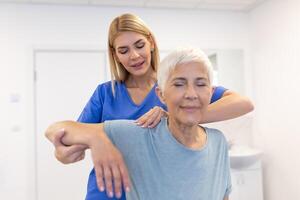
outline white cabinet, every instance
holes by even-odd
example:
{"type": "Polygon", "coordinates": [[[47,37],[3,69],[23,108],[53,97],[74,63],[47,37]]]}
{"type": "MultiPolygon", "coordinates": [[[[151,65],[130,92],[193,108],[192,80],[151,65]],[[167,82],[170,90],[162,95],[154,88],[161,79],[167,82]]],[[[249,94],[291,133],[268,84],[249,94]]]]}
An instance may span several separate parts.
{"type": "Polygon", "coordinates": [[[247,168],[235,169],[231,169],[232,189],[232,191],[229,197],[230,200],[263,200],[263,194],[262,177],[262,173],[261,164],[262,163],[258,162],[256,164],[252,166],[247,168]]]}

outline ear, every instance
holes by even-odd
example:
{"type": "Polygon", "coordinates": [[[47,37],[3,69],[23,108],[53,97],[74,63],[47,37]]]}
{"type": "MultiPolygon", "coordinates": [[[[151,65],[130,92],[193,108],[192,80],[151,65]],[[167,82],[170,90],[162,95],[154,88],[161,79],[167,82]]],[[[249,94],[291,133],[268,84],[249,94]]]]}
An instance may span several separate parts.
{"type": "Polygon", "coordinates": [[[165,100],[162,90],[158,87],[156,87],[155,90],[156,94],[161,102],[165,104],[165,100]]]}

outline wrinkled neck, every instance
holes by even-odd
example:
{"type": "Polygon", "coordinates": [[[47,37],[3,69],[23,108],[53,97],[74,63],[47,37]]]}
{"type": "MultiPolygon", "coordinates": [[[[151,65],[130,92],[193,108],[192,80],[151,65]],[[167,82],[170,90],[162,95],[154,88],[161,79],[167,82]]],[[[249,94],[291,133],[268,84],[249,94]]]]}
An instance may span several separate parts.
{"type": "Polygon", "coordinates": [[[205,145],[206,141],[206,134],[204,128],[200,127],[198,124],[192,125],[187,125],[171,119],[169,117],[168,122],[168,126],[170,131],[175,139],[180,143],[189,148],[193,149],[197,149],[201,148],[205,145]]]}

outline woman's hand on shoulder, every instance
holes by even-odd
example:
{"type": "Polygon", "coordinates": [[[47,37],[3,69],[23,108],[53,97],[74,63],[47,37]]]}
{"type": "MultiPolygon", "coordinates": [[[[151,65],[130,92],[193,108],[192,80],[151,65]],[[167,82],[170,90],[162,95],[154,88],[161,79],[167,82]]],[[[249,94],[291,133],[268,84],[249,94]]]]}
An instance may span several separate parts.
{"type": "Polygon", "coordinates": [[[146,127],[151,128],[155,127],[160,121],[162,117],[164,117],[168,116],[168,113],[162,108],[158,106],[155,106],[142,116],[136,120],[136,124],[142,127],[146,127]]]}
{"type": "Polygon", "coordinates": [[[84,159],[85,157],[85,151],[88,147],[88,146],[81,144],[77,144],[68,146],[64,144],[63,145],[62,139],[65,133],[64,130],[60,130],[53,135],[53,144],[55,147],[55,155],[56,159],[60,161],[61,163],[66,164],[74,163],[84,159]]]}

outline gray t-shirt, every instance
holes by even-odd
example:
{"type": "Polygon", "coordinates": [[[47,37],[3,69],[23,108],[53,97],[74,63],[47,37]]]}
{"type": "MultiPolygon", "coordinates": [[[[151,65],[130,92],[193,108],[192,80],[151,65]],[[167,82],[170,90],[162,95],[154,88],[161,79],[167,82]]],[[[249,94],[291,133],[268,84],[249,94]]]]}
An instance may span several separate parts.
{"type": "Polygon", "coordinates": [[[137,126],[133,121],[127,120],[106,121],[104,124],[105,131],[111,140],[122,153],[129,171],[132,185],[131,191],[125,195],[127,200],[197,200],[223,200],[224,197],[228,196],[231,190],[231,185],[229,161],[227,145],[225,138],[219,130],[209,128],[205,128],[207,136],[207,142],[204,147],[198,150],[193,150],[186,147],[177,141],[170,132],[167,125],[167,119],[163,118],[156,128],[150,129],[137,126]]]}

